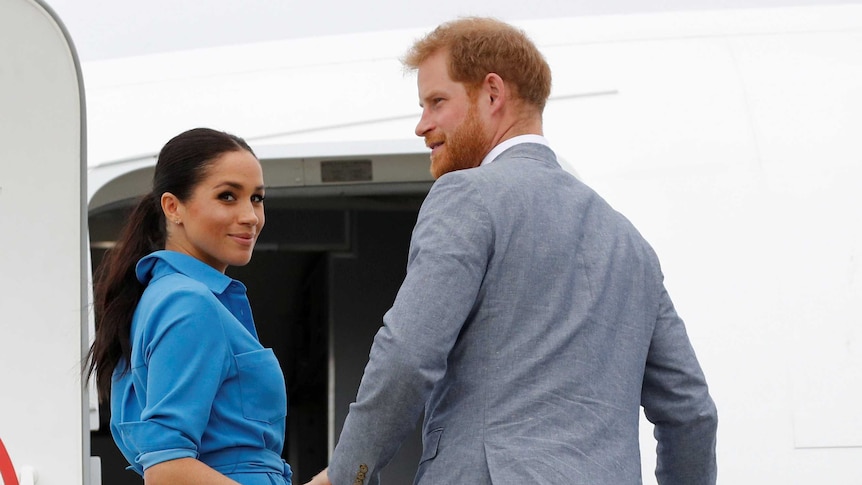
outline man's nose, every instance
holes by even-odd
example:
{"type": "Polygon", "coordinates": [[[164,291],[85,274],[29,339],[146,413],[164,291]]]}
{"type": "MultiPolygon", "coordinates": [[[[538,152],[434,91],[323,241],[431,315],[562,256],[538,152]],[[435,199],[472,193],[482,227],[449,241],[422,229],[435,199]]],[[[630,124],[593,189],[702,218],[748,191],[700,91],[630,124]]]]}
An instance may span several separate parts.
{"type": "Polygon", "coordinates": [[[420,137],[424,137],[427,132],[431,131],[433,125],[430,120],[425,110],[423,110],[422,115],[419,121],[416,126],[415,130],[415,134],[420,137]]]}

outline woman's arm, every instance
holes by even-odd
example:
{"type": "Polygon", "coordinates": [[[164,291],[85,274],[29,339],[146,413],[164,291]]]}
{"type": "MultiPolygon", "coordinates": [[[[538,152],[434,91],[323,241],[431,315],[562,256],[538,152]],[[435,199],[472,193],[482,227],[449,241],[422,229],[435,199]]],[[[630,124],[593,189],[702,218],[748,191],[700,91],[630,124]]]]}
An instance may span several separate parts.
{"type": "Polygon", "coordinates": [[[239,483],[214,470],[205,464],[193,458],[181,458],[160,463],[152,466],[144,471],[144,485],[239,485],[239,483]]]}

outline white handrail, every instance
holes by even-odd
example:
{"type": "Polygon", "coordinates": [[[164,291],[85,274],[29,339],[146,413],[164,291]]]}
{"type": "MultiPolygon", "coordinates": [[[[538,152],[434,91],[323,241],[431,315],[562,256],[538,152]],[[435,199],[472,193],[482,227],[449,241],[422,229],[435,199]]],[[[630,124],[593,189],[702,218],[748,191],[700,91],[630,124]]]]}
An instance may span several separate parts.
{"type": "Polygon", "coordinates": [[[37,482],[37,475],[34,468],[30,466],[23,466],[20,471],[19,478],[19,485],[35,485],[37,482]]]}

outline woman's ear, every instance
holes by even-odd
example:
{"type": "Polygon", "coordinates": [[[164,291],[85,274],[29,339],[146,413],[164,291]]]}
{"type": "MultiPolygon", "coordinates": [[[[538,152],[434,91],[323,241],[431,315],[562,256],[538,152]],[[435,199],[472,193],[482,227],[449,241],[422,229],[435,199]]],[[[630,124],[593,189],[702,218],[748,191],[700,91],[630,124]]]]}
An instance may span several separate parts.
{"type": "Polygon", "coordinates": [[[162,193],[161,200],[160,199],[162,209],[166,219],[170,223],[181,224],[181,203],[176,196],[169,192],[162,193]]]}

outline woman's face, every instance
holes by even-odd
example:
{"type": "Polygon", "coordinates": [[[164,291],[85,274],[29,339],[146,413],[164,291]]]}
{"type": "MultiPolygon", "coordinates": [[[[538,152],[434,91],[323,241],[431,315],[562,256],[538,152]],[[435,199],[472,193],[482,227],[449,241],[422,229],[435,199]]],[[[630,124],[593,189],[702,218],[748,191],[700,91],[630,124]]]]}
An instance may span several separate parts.
{"type": "Polygon", "coordinates": [[[165,248],[193,256],[223,273],[228,266],[239,266],[247,264],[250,260],[256,240],[265,222],[263,201],[264,197],[264,185],[261,165],[254,155],[245,150],[225,152],[209,166],[205,176],[193,190],[188,200],[184,202],[175,199],[174,210],[165,210],[169,232],[165,248]]]}

